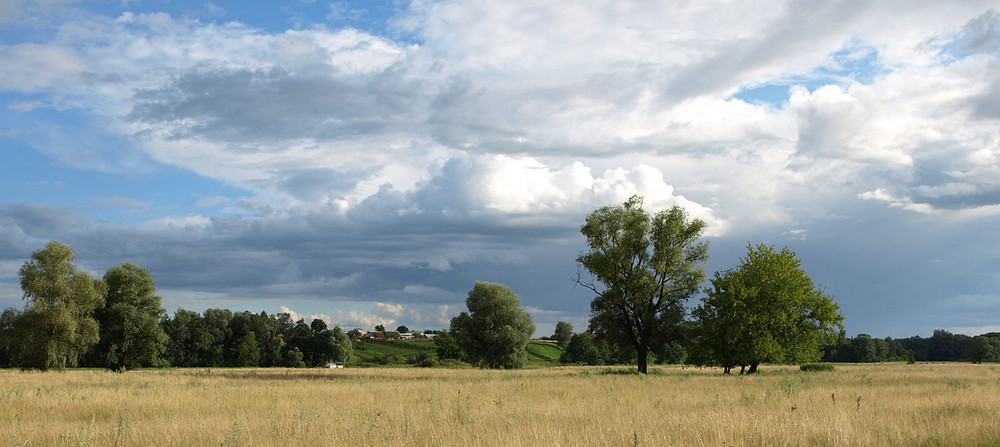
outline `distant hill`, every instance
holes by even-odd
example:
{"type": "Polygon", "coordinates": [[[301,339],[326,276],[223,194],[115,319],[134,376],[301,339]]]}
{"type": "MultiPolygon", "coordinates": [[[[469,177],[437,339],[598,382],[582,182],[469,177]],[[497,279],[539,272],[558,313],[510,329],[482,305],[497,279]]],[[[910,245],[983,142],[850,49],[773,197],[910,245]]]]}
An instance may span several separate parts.
{"type": "Polygon", "coordinates": [[[531,367],[545,367],[558,365],[558,361],[563,349],[553,342],[532,340],[527,344],[528,357],[526,366],[531,367]]]}

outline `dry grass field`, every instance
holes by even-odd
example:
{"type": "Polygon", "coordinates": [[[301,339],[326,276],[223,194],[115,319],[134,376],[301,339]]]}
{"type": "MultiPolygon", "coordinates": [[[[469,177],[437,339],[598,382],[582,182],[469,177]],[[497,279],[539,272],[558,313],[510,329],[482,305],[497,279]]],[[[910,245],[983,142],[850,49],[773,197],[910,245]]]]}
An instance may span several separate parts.
{"type": "Polygon", "coordinates": [[[397,369],[288,370],[280,369],[180,369],[133,371],[123,374],[100,371],[27,372],[0,370],[0,445],[69,445],[73,446],[158,445],[507,446],[511,445],[778,446],[782,445],[905,446],[1000,446],[1000,368],[996,365],[950,364],[878,364],[874,365],[838,365],[835,372],[801,372],[793,368],[764,367],[763,373],[752,377],[723,376],[719,370],[672,367],[657,368],[649,377],[615,373],[623,369],[571,367],[516,371],[397,369]]]}

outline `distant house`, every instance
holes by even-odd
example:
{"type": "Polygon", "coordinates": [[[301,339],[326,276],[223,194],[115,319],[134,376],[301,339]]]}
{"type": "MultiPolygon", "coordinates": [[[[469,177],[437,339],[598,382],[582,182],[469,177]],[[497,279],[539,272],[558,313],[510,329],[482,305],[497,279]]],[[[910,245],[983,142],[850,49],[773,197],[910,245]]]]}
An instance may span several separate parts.
{"type": "Polygon", "coordinates": [[[372,331],[374,332],[369,332],[364,335],[363,339],[371,341],[386,341],[386,333],[383,331],[372,331]]]}
{"type": "Polygon", "coordinates": [[[324,366],[327,368],[333,369],[344,368],[344,364],[340,362],[330,362],[332,363],[328,363],[324,366]]]}
{"type": "Polygon", "coordinates": [[[432,339],[438,334],[434,333],[423,333],[422,336],[428,339],[432,339]]]}
{"type": "Polygon", "coordinates": [[[399,334],[400,338],[404,340],[409,339],[415,338],[415,334],[411,332],[400,332],[399,334]]]}
{"type": "Polygon", "coordinates": [[[401,332],[393,331],[384,331],[385,339],[391,340],[394,339],[399,339],[401,338],[400,333],[401,332]]]}

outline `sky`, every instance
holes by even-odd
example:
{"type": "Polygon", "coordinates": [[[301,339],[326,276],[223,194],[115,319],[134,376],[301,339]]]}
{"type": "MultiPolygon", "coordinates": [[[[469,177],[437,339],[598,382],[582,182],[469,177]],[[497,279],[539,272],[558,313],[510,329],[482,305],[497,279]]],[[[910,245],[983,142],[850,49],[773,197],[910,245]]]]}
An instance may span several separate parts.
{"type": "Polygon", "coordinates": [[[78,268],[100,277],[108,267],[130,261],[150,269],[167,312],[217,307],[324,319],[344,328],[405,325],[423,329],[446,328],[477,280],[510,286],[534,317],[538,335],[550,335],[557,320],[585,330],[592,293],[574,282],[585,241],[578,231],[588,213],[641,194],[650,213],[678,204],[708,223],[709,273],[736,267],[751,242],[795,250],[803,268],[840,305],[848,335],[929,336],[935,328],[973,335],[1000,329],[1000,5],[995,0],[777,1],[557,1],[483,0],[354,2],[292,1],[0,0],[0,308],[24,306],[17,269],[50,239],[73,246],[78,268]]]}

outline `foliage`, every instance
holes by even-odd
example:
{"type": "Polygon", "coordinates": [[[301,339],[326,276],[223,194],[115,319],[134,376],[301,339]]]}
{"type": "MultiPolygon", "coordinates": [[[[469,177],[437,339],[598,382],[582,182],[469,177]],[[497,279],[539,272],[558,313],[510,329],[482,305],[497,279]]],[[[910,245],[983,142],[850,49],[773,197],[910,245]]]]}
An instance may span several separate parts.
{"type": "Polygon", "coordinates": [[[331,355],[328,361],[346,363],[351,357],[353,353],[353,343],[347,335],[340,327],[336,327],[331,331],[332,337],[331,344],[333,345],[333,349],[331,349],[331,355]]]}
{"type": "Polygon", "coordinates": [[[409,339],[407,340],[396,340],[391,342],[373,341],[366,341],[352,342],[354,346],[354,359],[352,364],[363,366],[370,366],[380,364],[388,359],[395,364],[415,363],[426,358],[436,358],[434,341],[426,339],[409,339]],[[413,362],[406,361],[411,358],[413,362]]]}
{"type": "Polygon", "coordinates": [[[440,366],[440,364],[437,359],[431,358],[426,358],[422,360],[417,364],[420,367],[436,367],[440,366]]]}
{"type": "Polygon", "coordinates": [[[573,328],[570,323],[559,321],[555,327],[554,333],[551,338],[557,342],[559,346],[565,348],[569,342],[573,335],[573,328]]]}
{"type": "Polygon", "coordinates": [[[14,333],[14,326],[20,315],[20,311],[12,308],[7,308],[0,315],[0,367],[8,367],[12,365],[11,353],[11,349],[17,342],[17,334],[14,333]]]}
{"type": "Polygon", "coordinates": [[[408,327],[404,325],[401,325],[396,328],[396,331],[402,333],[406,332],[410,332],[409,328],[408,327]]]}
{"type": "Polygon", "coordinates": [[[237,355],[237,361],[236,366],[246,367],[249,366],[258,366],[261,355],[259,345],[256,338],[256,334],[252,331],[248,331],[241,339],[236,349],[237,355]]]}
{"type": "Polygon", "coordinates": [[[154,295],[155,285],[152,277],[148,270],[131,263],[109,268],[105,273],[104,280],[106,287],[104,305],[96,310],[95,316],[100,328],[100,340],[94,348],[101,364],[109,369],[121,371],[142,366],[153,366],[157,364],[160,356],[165,350],[168,337],[159,321],[166,311],[160,306],[160,297],[154,295]]]}
{"type": "Polygon", "coordinates": [[[755,372],[759,363],[793,364],[820,360],[822,347],[832,343],[837,339],[837,330],[842,328],[842,317],[837,306],[830,297],[814,286],[811,280],[801,268],[795,253],[785,248],[776,252],[774,247],[761,244],[756,246],[748,245],[748,253],[738,268],[715,274],[706,296],[694,311],[695,329],[692,359],[696,364],[723,366],[726,371],[735,366],[750,366],[749,373],[755,372]]]}
{"type": "Polygon", "coordinates": [[[881,338],[875,338],[867,334],[859,334],[853,338],[848,338],[844,331],[840,331],[836,344],[831,345],[824,348],[823,357],[823,362],[847,362],[854,363],[891,362],[913,361],[916,353],[904,346],[903,340],[896,340],[891,337],[881,338]]]}
{"type": "Polygon", "coordinates": [[[290,367],[295,368],[301,368],[307,366],[303,360],[303,354],[298,347],[293,347],[293,348],[286,350],[283,359],[282,366],[290,367]]]}
{"type": "Polygon", "coordinates": [[[216,366],[208,362],[212,358],[214,338],[209,331],[205,318],[196,312],[178,308],[174,315],[173,319],[165,318],[161,321],[161,325],[169,338],[164,355],[171,365],[181,367],[216,366]]]}
{"type": "Polygon", "coordinates": [[[248,358],[252,358],[247,335],[252,332],[259,354],[256,365],[265,367],[276,366],[294,367],[321,366],[331,362],[347,363],[353,354],[354,344],[343,330],[336,326],[330,329],[325,321],[317,319],[307,325],[303,319],[293,322],[289,314],[283,313],[275,314],[243,312],[233,312],[220,309],[209,309],[202,315],[179,308],[173,318],[164,318],[160,323],[170,337],[165,355],[171,364],[177,366],[246,366],[248,358]]]}
{"type": "Polygon", "coordinates": [[[320,333],[329,329],[328,324],[323,320],[318,318],[314,318],[309,325],[311,329],[314,333],[320,333]]]}
{"type": "Polygon", "coordinates": [[[375,358],[376,363],[384,366],[391,365],[400,364],[404,363],[404,359],[400,356],[389,354],[384,354],[375,358]]]}
{"type": "Polygon", "coordinates": [[[683,208],[676,206],[651,216],[642,209],[642,197],[634,196],[620,206],[605,206],[588,215],[580,231],[587,239],[588,250],[576,259],[596,282],[577,281],[597,295],[591,303],[590,331],[614,344],[631,348],[635,353],[639,373],[647,372],[647,359],[652,347],[678,337],[677,330],[684,314],[683,302],[696,293],[706,274],[700,265],[708,261],[707,243],[699,240],[707,225],[699,219],[689,219],[683,208]]]}
{"type": "Polygon", "coordinates": [[[664,364],[683,364],[687,357],[687,353],[684,347],[679,343],[674,340],[663,345],[656,353],[656,357],[657,363],[664,364]]]}
{"type": "Polygon", "coordinates": [[[75,250],[56,241],[50,241],[44,248],[34,252],[30,260],[25,262],[19,270],[20,284],[27,304],[24,311],[14,315],[8,315],[8,346],[12,362],[22,368],[50,369],[77,365],[81,357],[99,338],[99,326],[93,316],[94,312],[103,302],[103,284],[84,273],[78,272],[72,262],[75,257],[75,250]]]}
{"type": "Polygon", "coordinates": [[[525,347],[535,329],[530,313],[521,308],[517,296],[508,288],[500,284],[477,282],[474,287],[468,294],[466,304],[469,311],[461,313],[452,319],[450,331],[464,350],[470,362],[483,367],[508,369],[522,367],[526,359],[525,347]]]}
{"type": "Polygon", "coordinates": [[[444,360],[440,360],[440,365],[442,368],[455,369],[470,369],[474,367],[469,364],[459,360],[455,359],[446,359],[444,360]]]}
{"type": "Polygon", "coordinates": [[[589,365],[601,365],[605,363],[605,359],[595,342],[595,337],[593,333],[584,332],[573,335],[559,359],[560,363],[569,363],[589,365]]]}
{"type": "Polygon", "coordinates": [[[246,358],[240,356],[240,345],[246,338],[247,334],[253,332],[260,355],[258,362],[258,366],[275,366],[280,364],[283,360],[282,350],[288,349],[283,333],[293,327],[288,314],[269,315],[264,312],[258,314],[247,311],[232,313],[228,328],[228,336],[220,342],[223,348],[225,364],[232,366],[246,366],[246,358]]]}
{"type": "Polygon", "coordinates": [[[884,339],[874,338],[867,334],[859,334],[849,340],[842,330],[836,344],[825,348],[823,357],[823,361],[862,363],[893,361],[909,361],[914,359],[914,352],[904,347],[900,340],[895,340],[890,337],[884,339]]]}
{"type": "Polygon", "coordinates": [[[1000,334],[996,333],[985,334],[974,337],[969,348],[969,357],[971,361],[975,363],[990,362],[996,362],[1000,361],[1000,334]]]}
{"type": "Polygon", "coordinates": [[[835,369],[834,365],[827,363],[808,363],[800,365],[800,370],[806,372],[827,372],[834,371],[835,369]]]}
{"type": "Polygon", "coordinates": [[[209,308],[204,311],[203,315],[207,330],[211,337],[212,343],[210,350],[205,359],[205,364],[200,366],[220,366],[224,365],[226,349],[227,346],[232,345],[234,338],[233,330],[230,324],[233,320],[234,315],[232,311],[225,309],[209,308]]]}
{"type": "Polygon", "coordinates": [[[465,354],[458,342],[450,332],[446,331],[442,331],[435,335],[433,342],[435,346],[438,359],[443,360],[449,359],[464,360],[465,354]]]}

